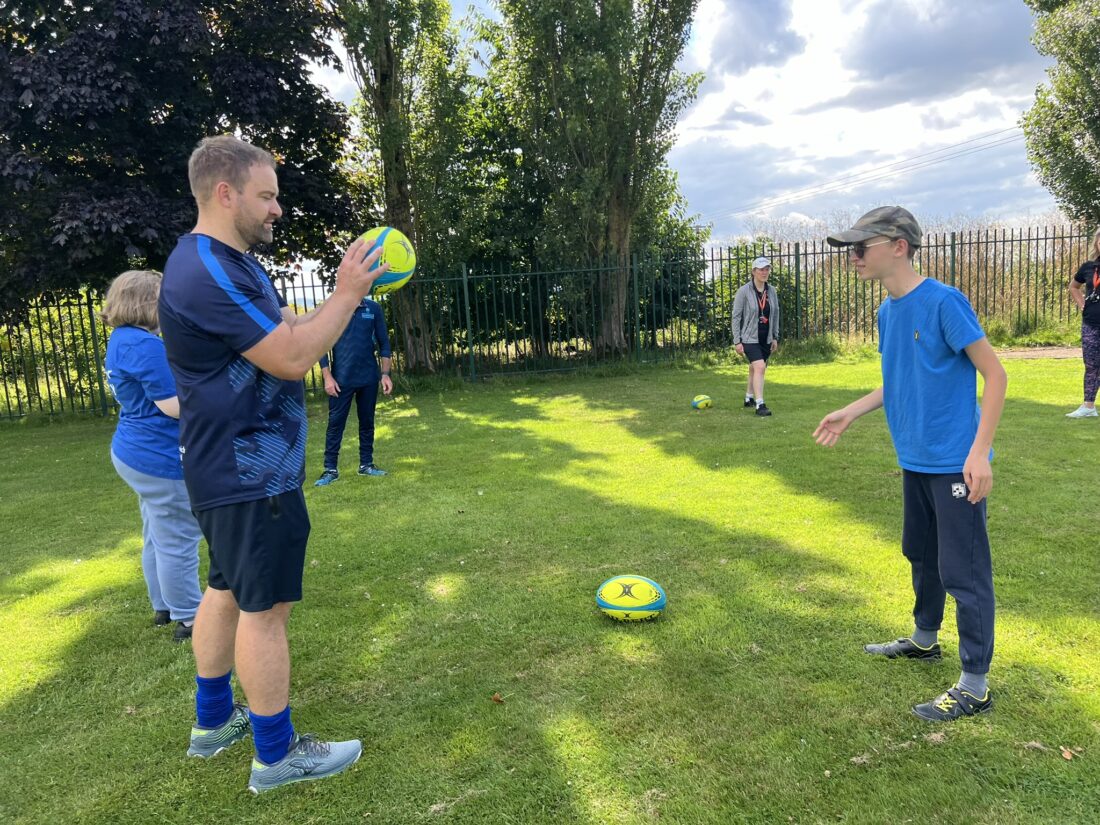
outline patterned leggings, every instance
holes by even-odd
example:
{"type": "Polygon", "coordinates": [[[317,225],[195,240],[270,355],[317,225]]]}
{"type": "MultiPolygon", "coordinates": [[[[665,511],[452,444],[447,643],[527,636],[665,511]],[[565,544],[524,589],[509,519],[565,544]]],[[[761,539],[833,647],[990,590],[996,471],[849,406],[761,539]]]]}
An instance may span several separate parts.
{"type": "Polygon", "coordinates": [[[1083,322],[1082,327],[1082,347],[1085,366],[1084,385],[1084,402],[1089,403],[1095,402],[1100,384],[1100,330],[1083,322]]]}

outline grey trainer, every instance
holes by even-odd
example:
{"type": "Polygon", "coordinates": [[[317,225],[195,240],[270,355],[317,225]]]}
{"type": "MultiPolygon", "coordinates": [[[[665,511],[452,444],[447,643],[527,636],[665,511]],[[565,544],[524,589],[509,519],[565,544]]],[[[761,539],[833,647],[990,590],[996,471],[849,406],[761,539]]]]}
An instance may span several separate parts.
{"type": "Polygon", "coordinates": [[[251,727],[246,706],[239,704],[235,704],[229,720],[221,726],[211,729],[192,727],[190,745],[186,754],[191,757],[208,758],[215,756],[236,742],[249,736],[251,731],[251,727]]]}
{"type": "Polygon", "coordinates": [[[911,638],[901,638],[890,642],[863,645],[864,651],[869,654],[881,656],[889,659],[906,658],[929,662],[941,661],[942,657],[942,649],[938,641],[927,647],[918,646],[911,638]]]}
{"type": "Polygon", "coordinates": [[[323,778],[334,775],[348,768],[358,760],[362,752],[362,745],[358,739],[339,742],[321,742],[311,734],[295,735],[287,755],[274,765],[265,765],[254,757],[248,789],[251,793],[258,794],[291,783],[323,778]]]}

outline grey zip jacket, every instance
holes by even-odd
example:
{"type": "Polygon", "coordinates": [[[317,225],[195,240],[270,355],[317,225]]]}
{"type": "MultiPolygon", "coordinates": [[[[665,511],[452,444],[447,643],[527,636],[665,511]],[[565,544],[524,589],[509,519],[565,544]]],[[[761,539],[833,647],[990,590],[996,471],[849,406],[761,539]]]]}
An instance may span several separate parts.
{"type": "MultiPolygon", "coordinates": [[[[745,343],[757,343],[759,324],[759,308],[756,290],[751,280],[738,290],[733,301],[732,318],[732,331],[734,345],[745,343]]],[[[780,309],[776,291],[769,282],[765,286],[770,307],[767,344],[780,341],[780,309]]]]}

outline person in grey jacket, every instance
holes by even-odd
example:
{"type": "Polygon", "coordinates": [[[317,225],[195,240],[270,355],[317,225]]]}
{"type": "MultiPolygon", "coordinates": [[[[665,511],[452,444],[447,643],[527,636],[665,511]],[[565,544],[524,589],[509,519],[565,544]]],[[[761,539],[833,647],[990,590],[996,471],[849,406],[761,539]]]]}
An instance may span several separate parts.
{"type": "Polygon", "coordinates": [[[752,263],[752,279],[738,290],[734,298],[732,314],[732,333],[737,352],[746,356],[750,364],[744,407],[754,408],[758,416],[771,416],[771,412],[764,402],[764,380],[768,357],[777,349],[780,336],[780,310],[776,290],[767,282],[772,268],[768,257],[758,257],[752,263]]]}

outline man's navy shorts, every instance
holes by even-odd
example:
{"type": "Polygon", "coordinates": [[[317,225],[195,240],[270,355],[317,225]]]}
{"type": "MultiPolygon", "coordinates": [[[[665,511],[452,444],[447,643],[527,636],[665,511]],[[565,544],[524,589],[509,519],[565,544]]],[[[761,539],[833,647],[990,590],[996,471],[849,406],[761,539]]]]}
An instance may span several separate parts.
{"type": "Polygon", "coordinates": [[[270,609],[277,603],[301,601],[305,551],[311,527],[302,490],[298,488],[280,495],[248,502],[236,503],[196,512],[195,516],[209,545],[210,564],[207,584],[214,590],[231,590],[241,611],[258,612],[270,609]]]}

